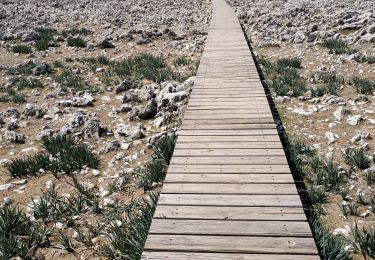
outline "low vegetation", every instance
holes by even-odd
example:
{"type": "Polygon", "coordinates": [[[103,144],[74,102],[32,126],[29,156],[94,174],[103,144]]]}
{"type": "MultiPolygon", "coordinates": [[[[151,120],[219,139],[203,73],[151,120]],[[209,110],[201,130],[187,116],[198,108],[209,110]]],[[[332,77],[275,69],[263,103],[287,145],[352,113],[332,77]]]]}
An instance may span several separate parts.
{"type": "Polygon", "coordinates": [[[338,39],[327,39],[323,41],[322,46],[328,49],[330,53],[339,55],[340,54],[353,54],[358,51],[354,49],[349,47],[349,46],[345,41],[338,39]]]}
{"type": "Polygon", "coordinates": [[[275,92],[278,96],[290,96],[297,97],[303,95],[307,90],[306,83],[304,79],[299,75],[297,68],[301,68],[301,60],[297,58],[287,58],[281,59],[275,62],[271,62],[262,57],[257,59],[259,63],[263,66],[265,73],[267,73],[267,77],[271,79],[270,84],[271,87],[275,92]]]}
{"type": "Polygon", "coordinates": [[[15,53],[26,54],[30,54],[32,52],[32,48],[30,46],[26,45],[16,45],[12,47],[12,51],[15,53]]]}
{"type": "Polygon", "coordinates": [[[32,89],[37,88],[41,88],[43,87],[43,83],[39,80],[34,78],[18,77],[15,77],[10,80],[11,85],[15,87],[20,90],[23,89],[28,88],[32,89]]]}
{"type": "Polygon", "coordinates": [[[354,58],[355,61],[361,63],[375,64],[375,56],[369,56],[361,54],[357,55],[354,58]]]}
{"type": "Polygon", "coordinates": [[[48,153],[38,154],[31,157],[18,159],[14,160],[9,166],[8,171],[12,177],[19,177],[27,175],[36,175],[48,170],[57,178],[59,173],[64,173],[69,175],[86,167],[93,168],[97,168],[99,162],[98,158],[86,144],[78,144],[70,135],[56,135],[52,137],[43,137],[42,141],[43,145],[47,152],[48,153]]]}
{"type": "Polygon", "coordinates": [[[68,38],[67,41],[67,45],[71,47],[78,47],[82,48],[86,47],[86,42],[83,38],[79,37],[75,37],[73,38],[68,38]]]}
{"type": "MultiPolygon", "coordinates": [[[[144,198],[133,199],[128,202],[120,202],[116,200],[105,205],[96,188],[87,186],[79,180],[79,175],[72,171],[67,177],[67,182],[73,189],[68,197],[59,195],[59,189],[54,183],[37,198],[33,198],[31,205],[33,221],[20,210],[11,206],[0,208],[0,224],[1,240],[0,250],[6,258],[18,257],[31,260],[39,247],[52,247],[60,249],[63,253],[75,255],[77,244],[84,245],[89,248],[96,246],[96,254],[111,259],[139,259],[142,253],[158,197],[158,193],[147,191],[144,198]],[[92,218],[90,222],[81,221],[81,214],[91,214],[92,218]],[[57,222],[67,227],[63,229],[55,228],[57,222]],[[99,244],[94,244],[93,239],[100,236],[101,240],[99,244]],[[66,230],[73,230],[77,234],[73,236],[66,230]]],[[[69,136],[59,136],[43,138],[43,145],[47,153],[38,155],[22,160],[23,166],[31,173],[44,163],[49,163],[56,159],[60,161],[64,154],[69,154],[69,161],[60,162],[60,165],[67,164],[71,165],[81,161],[82,156],[70,151],[79,145],[69,136]]],[[[159,140],[153,150],[151,161],[144,170],[136,171],[143,174],[137,178],[143,179],[145,184],[164,180],[167,166],[171,159],[175,143],[175,137],[164,137],[159,140]],[[154,168],[151,174],[152,161],[164,164],[162,168],[154,168]],[[156,173],[156,169],[161,171],[156,173]]],[[[98,161],[86,160],[84,164],[90,167],[96,166],[98,161]]],[[[146,184],[145,189],[150,187],[146,184]]]]}
{"type": "Polygon", "coordinates": [[[367,79],[368,78],[358,77],[354,77],[352,80],[352,84],[358,93],[363,94],[372,94],[374,91],[375,93],[375,81],[367,79]]]}

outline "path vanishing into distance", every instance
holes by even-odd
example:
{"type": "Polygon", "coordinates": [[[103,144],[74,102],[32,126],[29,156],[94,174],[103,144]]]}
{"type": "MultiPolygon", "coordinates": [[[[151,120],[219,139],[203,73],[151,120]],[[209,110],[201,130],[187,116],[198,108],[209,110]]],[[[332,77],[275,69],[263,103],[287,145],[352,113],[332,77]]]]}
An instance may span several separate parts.
{"type": "Polygon", "coordinates": [[[227,3],[223,0],[213,0],[213,15],[204,51],[183,123],[146,243],[142,259],[174,259],[178,260],[193,259],[204,260],[208,259],[225,260],[231,259],[254,260],[274,259],[280,260],[289,259],[304,260],[319,259],[318,252],[278,135],[269,104],[253,59],[237,17],[227,3]]]}

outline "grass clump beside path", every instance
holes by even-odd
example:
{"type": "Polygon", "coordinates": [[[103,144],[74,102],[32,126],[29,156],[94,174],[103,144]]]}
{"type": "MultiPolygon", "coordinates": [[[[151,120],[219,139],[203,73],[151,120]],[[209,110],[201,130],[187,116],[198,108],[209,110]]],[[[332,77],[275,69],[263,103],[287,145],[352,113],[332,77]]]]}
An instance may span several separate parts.
{"type": "Polygon", "coordinates": [[[262,57],[260,57],[256,60],[263,66],[265,72],[271,80],[270,86],[275,92],[279,96],[290,96],[297,97],[303,95],[307,90],[306,83],[304,79],[300,76],[297,69],[302,67],[301,59],[295,58],[286,58],[280,59],[275,62],[269,61],[262,57]]]}
{"type": "Polygon", "coordinates": [[[328,48],[330,53],[339,55],[340,54],[353,54],[357,52],[357,50],[349,47],[347,43],[345,41],[338,39],[327,39],[323,41],[322,46],[326,48],[328,48]]]}
{"type": "Polygon", "coordinates": [[[327,260],[331,259],[344,260],[352,259],[351,252],[345,248],[352,243],[344,237],[339,235],[333,235],[321,222],[320,218],[324,211],[323,205],[326,201],[329,193],[338,191],[347,180],[347,176],[342,172],[338,170],[337,166],[332,162],[324,162],[318,155],[315,150],[298,140],[292,140],[287,137],[287,155],[288,161],[293,173],[303,180],[306,184],[308,197],[303,199],[305,203],[309,222],[320,253],[323,259],[327,260]]]}

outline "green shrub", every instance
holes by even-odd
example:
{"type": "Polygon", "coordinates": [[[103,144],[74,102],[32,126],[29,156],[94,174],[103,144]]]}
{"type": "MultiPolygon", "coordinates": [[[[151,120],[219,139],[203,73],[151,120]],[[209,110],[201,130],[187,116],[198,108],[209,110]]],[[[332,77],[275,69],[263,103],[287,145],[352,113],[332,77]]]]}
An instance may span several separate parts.
{"type": "Polygon", "coordinates": [[[356,50],[349,47],[347,43],[342,40],[331,39],[327,39],[323,41],[322,46],[329,49],[330,51],[328,52],[335,54],[352,54],[356,52],[356,50]]]}
{"type": "Polygon", "coordinates": [[[271,86],[278,96],[290,96],[297,97],[303,95],[306,91],[307,90],[305,81],[301,78],[296,69],[292,68],[284,70],[282,73],[273,76],[271,86]]]}
{"type": "Polygon", "coordinates": [[[145,189],[149,189],[154,182],[160,182],[164,180],[166,173],[167,168],[171,159],[174,150],[176,139],[175,141],[175,137],[164,137],[156,144],[153,150],[154,154],[151,160],[147,165],[145,171],[138,182],[139,186],[145,189]]]}
{"type": "Polygon", "coordinates": [[[43,85],[41,81],[37,79],[33,78],[19,77],[15,77],[10,80],[12,86],[16,87],[17,89],[32,88],[30,89],[39,88],[43,88],[43,85]]]}
{"type": "Polygon", "coordinates": [[[352,80],[352,85],[353,83],[355,90],[356,88],[357,93],[364,94],[372,94],[375,90],[375,81],[370,80],[365,78],[358,77],[354,77],[352,80]]]}
{"type": "Polygon", "coordinates": [[[21,177],[27,175],[36,175],[40,170],[41,169],[45,170],[49,168],[50,163],[49,156],[44,154],[39,154],[34,156],[22,159],[17,159],[12,161],[8,168],[8,170],[11,176],[15,178],[21,177]]]}
{"type": "Polygon", "coordinates": [[[32,52],[32,50],[30,46],[24,45],[16,45],[12,47],[12,51],[15,53],[28,54],[32,52]]]}
{"type": "Polygon", "coordinates": [[[302,67],[302,63],[301,59],[297,58],[283,58],[276,61],[276,65],[277,67],[281,67],[286,68],[284,67],[296,68],[300,68],[302,67]]]}
{"type": "Polygon", "coordinates": [[[79,37],[74,37],[76,38],[68,38],[67,41],[67,45],[71,47],[82,47],[80,48],[86,47],[86,42],[83,38],[79,37]]]}
{"type": "Polygon", "coordinates": [[[367,260],[366,256],[368,256],[372,258],[375,258],[375,228],[371,227],[365,228],[367,227],[363,227],[361,231],[359,229],[357,223],[355,224],[354,233],[353,231],[354,235],[355,244],[359,250],[365,257],[367,260]]]}
{"type": "Polygon", "coordinates": [[[34,63],[34,61],[30,60],[26,62],[14,67],[12,67],[6,70],[6,73],[10,75],[28,75],[32,74],[33,70],[38,64],[34,63]]]}
{"type": "Polygon", "coordinates": [[[62,36],[66,38],[66,37],[80,35],[88,35],[92,33],[90,30],[83,28],[80,29],[76,28],[71,28],[73,29],[67,29],[62,31],[61,34],[62,36]]]}
{"type": "Polygon", "coordinates": [[[60,172],[63,172],[69,175],[76,171],[83,169],[85,167],[93,168],[97,168],[99,162],[98,158],[86,144],[77,144],[71,136],[67,135],[56,135],[52,137],[44,136],[42,139],[43,146],[52,157],[51,162],[49,168],[55,175],[60,172]]]}
{"type": "Polygon", "coordinates": [[[7,93],[8,94],[0,96],[0,102],[6,103],[7,102],[21,103],[25,103],[26,101],[25,97],[21,94],[17,92],[13,89],[9,89],[8,88],[7,93]]]}
{"type": "Polygon", "coordinates": [[[363,149],[357,149],[359,150],[348,148],[343,154],[345,161],[348,165],[352,167],[356,167],[359,169],[365,169],[369,167],[370,163],[369,159],[368,159],[364,153],[363,149]]]}
{"type": "Polygon", "coordinates": [[[49,230],[41,227],[38,224],[31,222],[29,218],[22,212],[18,208],[14,208],[9,206],[0,207],[0,250],[2,259],[11,259],[15,258],[28,259],[28,254],[31,249],[36,250],[37,248],[47,246],[49,243],[49,238],[50,234],[49,230]]]}
{"type": "Polygon", "coordinates": [[[40,35],[40,39],[36,41],[35,46],[35,48],[39,51],[44,51],[48,49],[50,47],[56,47],[58,46],[55,40],[54,41],[54,36],[58,34],[58,32],[56,29],[50,28],[37,28],[36,30],[40,35]]]}
{"type": "Polygon", "coordinates": [[[375,64],[375,56],[368,56],[360,54],[356,56],[355,55],[354,59],[356,62],[363,63],[367,62],[367,63],[371,64],[375,64]]]}
{"type": "Polygon", "coordinates": [[[56,76],[54,80],[60,84],[64,87],[73,89],[77,91],[81,90],[84,88],[84,84],[83,80],[79,75],[75,74],[70,70],[69,69],[65,69],[61,74],[56,76]]]}
{"type": "Polygon", "coordinates": [[[185,57],[178,57],[174,62],[174,64],[176,67],[185,66],[189,65],[191,62],[191,60],[189,58],[185,57]]]}

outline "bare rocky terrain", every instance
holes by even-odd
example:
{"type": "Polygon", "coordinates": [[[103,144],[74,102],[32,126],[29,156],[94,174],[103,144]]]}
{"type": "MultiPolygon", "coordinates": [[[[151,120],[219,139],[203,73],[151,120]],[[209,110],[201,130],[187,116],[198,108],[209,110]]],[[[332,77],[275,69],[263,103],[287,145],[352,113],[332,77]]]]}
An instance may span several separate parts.
{"type": "Polygon", "coordinates": [[[375,161],[374,157],[375,113],[375,1],[260,1],[228,0],[235,10],[250,41],[265,78],[264,85],[270,88],[286,132],[293,141],[289,151],[298,150],[299,140],[315,151],[309,154],[309,148],[299,150],[300,157],[292,158],[303,167],[294,173],[303,172],[303,178],[319,220],[328,231],[342,244],[343,254],[329,259],[368,259],[374,256],[374,238],[370,241],[371,246],[365,249],[364,243],[359,243],[356,223],[367,230],[368,238],[374,237],[375,205],[375,161]]]}
{"type": "Polygon", "coordinates": [[[130,232],[132,216],[139,217],[152,199],[152,192],[158,190],[161,184],[145,175],[144,170],[157,155],[153,155],[154,145],[167,136],[174,136],[178,130],[194,79],[195,74],[203,48],[210,17],[210,2],[198,0],[178,2],[169,0],[155,1],[62,1],[46,0],[37,2],[1,0],[0,5],[0,194],[1,204],[19,208],[23,213],[9,212],[2,206],[0,216],[2,220],[21,216],[19,222],[15,221],[15,236],[1,238],[0,252],[5,259],[16,257],[32,259],[108,259],[132,259],[132,254],[139,254],[139,250],[127,251],[131,248],[125,238],[130,232]],[[37,238],[30,234],[30,226],[35,226],[32,232],[41,236],[37,238]],[[126,232],[116,238],[116,231],[126,232]]]}

